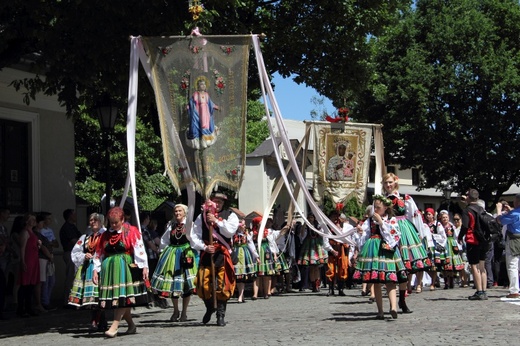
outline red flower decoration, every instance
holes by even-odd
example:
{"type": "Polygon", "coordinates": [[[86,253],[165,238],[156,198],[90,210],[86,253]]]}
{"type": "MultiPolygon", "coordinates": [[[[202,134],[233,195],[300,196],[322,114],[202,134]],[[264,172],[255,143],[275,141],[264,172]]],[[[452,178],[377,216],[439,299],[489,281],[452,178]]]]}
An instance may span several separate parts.
{"type": "Polygon", "coordinates": [[[77,244],[80,245],[83,243],[82,240],[78,240],[77,244]]]}
{"type": "Polygon", "coordinates": [[[399,199],[397,202],[397,204],[399,207],[403,207],[405,206],[405,202],[404,201],[399,199]]]}
{"type": "Polygon", "coordinates": [[[344,205],[342,204],[344,203],[337,203],[336,206],[336,210],[339,211],[343,210],[344,205]]]}
{"type": "Polygon", "coordinates": [[[389,278],[390,280],[395,282],[396,280],[397,282],[397,275],[395,273],[391,273],[389,276],[389,278]]]}
{"type": "Polygon", "coordinates": [[[410,200],[411,196],[407,194],[406,194],[404,198],[406,200],[410,200]]]}

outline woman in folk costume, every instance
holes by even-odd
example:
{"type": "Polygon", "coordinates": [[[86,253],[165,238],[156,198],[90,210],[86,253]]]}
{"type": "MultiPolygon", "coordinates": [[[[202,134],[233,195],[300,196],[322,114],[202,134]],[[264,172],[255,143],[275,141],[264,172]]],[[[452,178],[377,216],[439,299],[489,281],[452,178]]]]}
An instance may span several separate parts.
{"type": "Polygon", "coordinates": [[[159,293],[159,297],[164,298],[171,297],[174,309],[170,321],[175,322],[179,321],[183,322],[187,320],[187,310],[190,300],[195,288],[195,280],[197,271],[196,254],[192,248],[190,242],[190,231],[186,230],[186,216],[189,208],[183,204],[176,204],[174,208],[174,219],[167,224],[165,232],[161,238],[160,245],[161,254],[155,271],[152,276],[151,283],[152,288],[159,293]],[[182,314],[179,309],[179,300],[182,296],[182,314]]]}
{"type": "Polygon", "coordinates": [[[290,226],[286,224],[284,226],[281,230],[274,230],[273,227],[274,222],[272,218],[269,218],[266,223],[266,227],[268,230],[267,236],[269,244],[271,250],[274,254],[274,259],[275,275],[272,276],[271,288],[269,292],[269,296],[275,293],[276,288],[279,277],[281,286],[280,291],[284,290],[283,289],[283,283],[284,275],[289,273],[290,267],[287,261],[283,252],[285,247],[284,236],[289,230],[290,226]]]}
{"type": "MultiPolygon", "coordinates": [[[[435,217],[435,212],[433,208],[426,208],[424,214],[424,221],[423,228],[424,230],[422,240],[423,245],[427,251],[429,257],[432,263],[432,265],[427,272],[431,279],[430,291],[435,291],[435,284],[438,279],[437,274],[437,269],[435,265],[435,243],[432,235],[437,233],[437,223],[435,217]]],[[[417,293],[420,293],[422,290],[422,281],[418,278],[422,279],[422,275],[420,271],[417,274],[418,281],[417,288],[417,293]]]]}
{"type": "MultiPolygon", "coordinates": [[[[307,224],[305,226],[301,228],[301,232],[300,236],[303,240],[301,247],[300,257],[298,260],[298,264],[309,266],[309,279],[311,283],[313,292],[320,292],[320,267],[327,262],[328,256],[327,252],[333,250],[328,242],[324,242],[323,237],[310,228],[307,224]]],[[[319,227],[318,223],[313,214],[309,214],[307,217],[308,220],[317,230],[319,227]]]]}
{"type": "Polygon", "coordinates": [[[407,282],[407,272],[401,257],[398,245],[401,234],[399,230],[399,225],[397,219],[393,216],[392,201],[381,195],[377,195],[373,197],[374,213],[364,222],[362,226],[357,226],[359,234],[357,238],[358,246],[361,250],[357,258],[356,269],[354,273],[354,280],[360,281],[373,284],[378,313],[375,319],[384,319],[381,284],[385,284],[390,304],[390,313],[393,319],[397,318],[396,285],[407,282]]]}
{"type": "Polygon", "coordinates": [[[248,282],[255,282],[257,275],[257,264],[259,256],[254,244],[252,235],[246,227],[244,220],[241,220],[236,233],[233,238],[233,247],[239,261],[234,266],[238,292],[238,303],[245,303],[244,297],[245,283],[248,282]]]}
{"type": "Polygon", "coordinates": [[[69,296],[69,300],[68,304],[76,307],[95,308],[92,312],[91,317],[91,324],[89,328],[90,332],[97,331],[104,331],[108,328],[104,310],[97,309],[99,304],[99,294],[98,285],[95,285],[92,280],[94,268],[94,263],[93,259],[102,234],[106,230],[104,227],[104,217],[102,214],[92,213],[89,218],[89,228],[86,234],[82,235],[72,250],[71,255],[72,260],[76,267],[76,273],[72,289],[69,296]]]}
{"type": "MultiPolygon", "coordinates": [[[[386,192],[386,197],[391,200],[395,215],[398,223],[401,234],[399,245],[402,259],[408,272],[410,281],[412,274],[422,271],[429,270],[432,264],[424,247],[421,241],[422,233],[424,230],[422,217],[414,201],[409,195],[401,196],[398,191],[399,186],[398,181],[398,177],[392,173],[388,173],[383,176],[383,186],[386,192]]],[[[399,306],[404,313],[411,313],[412,311],[407,306],[405,299],[407,292],[407,282],[399,284],[399,306]]]]}
{"type": "Polygon", "coordinates": [[[131,308],[137,306],[148,306],[147,288],[145,282],[149,284],[148,279],[148,266],[146,252],[140,230],[124,221],[124,210],[119,207],[113,207],[107,214],[110,228],[101,235],[94,259],[93,284],[99,284],[99,292],[100,308],[105,309],[115,309],[113,323],[105,333],[106,336],[112,338],[117,336],[120,321],[124,318],[128,325],[127,334],[136,334],[136,326],[131,315],[131,308]]]}
{"type": "Polygon", "coordinates": [[[445,253],[445,259],[443,269],[445,285],[444,289],[454,288],[454,278],[458,273],[464,269],[464,264],[459,252],[459,247],[455,235],[455,227],[449,220],[449,213],[445,210],[441,210],[439,214],[440,216],[440,222],[437,227],[439,230],[442,228],[446,237],[444,255],[445,253]]]}

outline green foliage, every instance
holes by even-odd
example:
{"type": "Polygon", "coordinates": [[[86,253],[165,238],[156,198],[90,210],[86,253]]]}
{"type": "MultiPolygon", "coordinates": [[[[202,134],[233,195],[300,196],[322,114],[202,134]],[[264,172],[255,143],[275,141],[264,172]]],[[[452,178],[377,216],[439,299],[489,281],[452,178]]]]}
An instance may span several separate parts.
{"type": "MultiPolygon", "coordinates": [[[[339,212],[344,214],[348,217],[354,217],[360,220],[363,218],[365,211],[365,206],[358,204],[357,198],[353,197],[344,203],[342,203],[343,207],[339,212]]],[[[338,211],[337,206],[329,196],[325,195],[324,197],[323,210],[326,215],[328,215],[334,211],[338,211]]]]}
{"type": "Polygon", "coordinates": [[[433,1],[416,1],[416,11],[403,14],[399,24],[380,37],[375,45],[374,74],[370,84],[359,101],[356,111],[366,121],[384,123],[387,162],[400,164],[402,168],[419,167],[424,175],[423,188],[432,187],[442,188],[443,182],[448,181],[458,193],[475,186],[487,202],[496,201],[511,185],[520,183],[520,111],[518,107],[520,94],[520,4],[511,0],[437,0],[433,1]]]}
{"type": "Polygon", "coordinates": [[[254,151],[269,135],[269,131],[267,123],[265,119],[265,108],[264,104],[259,101],[248,101],[247,108],[247,121],[246,144],[246,153],[250,153],[254,151]]]}

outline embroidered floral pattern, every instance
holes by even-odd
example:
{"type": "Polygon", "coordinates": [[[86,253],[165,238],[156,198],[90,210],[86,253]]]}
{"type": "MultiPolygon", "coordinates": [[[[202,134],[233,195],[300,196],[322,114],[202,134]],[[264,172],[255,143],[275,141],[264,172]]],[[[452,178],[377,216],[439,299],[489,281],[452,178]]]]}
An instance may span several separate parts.
{"type": "Polygon", "coordinates": [[[214,70],[213,73],[215,80],[215,89],[219,94],[223,94],[226,84],[224,79],[218,70],[214,70]]]}
{"type": "Polygon", "coordinates": [[[190,84],[190,72],[188,71],[186,71],[181,80],[180,86],[182,90],[186,90],[189,88],[190,84]]]}
{"type": "Polygon", "coordinates": [[[235,49],[235,47],[233,46],[220,46],[221,49],[225,54],[230,55],[235,49]]]}
{"type": "Polygon", "coordinates": [[[165,56],[169,54],[171,52],[172,48],[168,46],[166,47],[158,47],[158,48],[163,56],[165,56]]]}
{"type": "Polygon", "coordinates": [[[194,45],[190,45],[190,49],[193,54],[197,54],[201,52],[203,48],[200,46],[194,45]]]}

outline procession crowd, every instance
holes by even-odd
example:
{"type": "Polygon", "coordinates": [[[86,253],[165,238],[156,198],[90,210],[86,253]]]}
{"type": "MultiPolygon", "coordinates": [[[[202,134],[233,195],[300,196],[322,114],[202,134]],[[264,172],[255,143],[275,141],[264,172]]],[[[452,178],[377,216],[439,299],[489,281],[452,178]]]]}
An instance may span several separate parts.
{"type": "MultiPolygon", "coordinates": [[[[334,230],[322,227],[313,214],[277,226],[270,217],[262,228],[262,216],[256,217],[248,224],[227,207],[227,196],[216,192],[204,203],[201,214],[191,223],[187,223],[188,205],[175,204],[173,219],[169,221],[162,235],[157,232],[157,222],[145,214],[140,215],[141,230],[131,224],[129,213],[118,207],[110,209],[106,216],[96,213],[90,214],[88,231],[83,235],[75,226],[75,211],[68,209],[63,214],[65,222],[60,231],[60,238],[67,270],[63,304],[77,308],[91,308],[90,332],[102,332],[110,339],[118,335],[120,322],[125,319],[128,328],[125,334],[134,334],[137,329],[131,314],[131,307],[155,304],[163,308],[173,307],[171,323],[186,322],[190,298],[196,293],[207,307],[201,323],[208,324],[215,312],[217,326],[226,326],[227,300],[236,297],[238,303],[267,299],[274,295],[309,290],[316,292],[326,288],[328,295],[345,295],[344,290],[361,287],[361,294],[377,305],[376,319],[384,319],[383,286],[389,301],[389,313],[392,319],[398,318],[398,310],[405,314],[412,313],[407,297],[413,292],[420,294],[425,290],[465,288],[472,282],[476,290],[469,300],[486,300],[488,287],[500,285],[511,287],[507,298],[518,299],[518,261],[520,253],[516,239],[520,237],[520,196],[516,196],[513,209],[504,200],[497,204],[497,215],[491,218],[503,226],[500,235],[486,234],[482,216],[484,212],[476,190],[468,190],[463,211],[451,214],[446,210],[418,209],[411,196],[399,194],[398,177],[391,173],[383,177],[384,195],[375,195],[362,220],[334,211],[327,216],[336,226],[334,230]],[[109,323],[105,315],[107,309],[113,310],[113,321],[109,323]],[[246,298],[246,285],[252,285],[251,296],[246,298]],[[490,261],[490,252],[496,259],[490,261]]],[[[5,304],[6,289],[11,285],[18,316],[29,317],[52,309],[50,298],[54,283],[53,249],[60,245],[49,227],[51,215],[47,213],[28,214],[16,218],[10,235],[3,228],[0,234],[0,294],[0,318],[5,304]]],[[[1,225],[8,217],[8,209],[1,209],[1,225]]]]}

